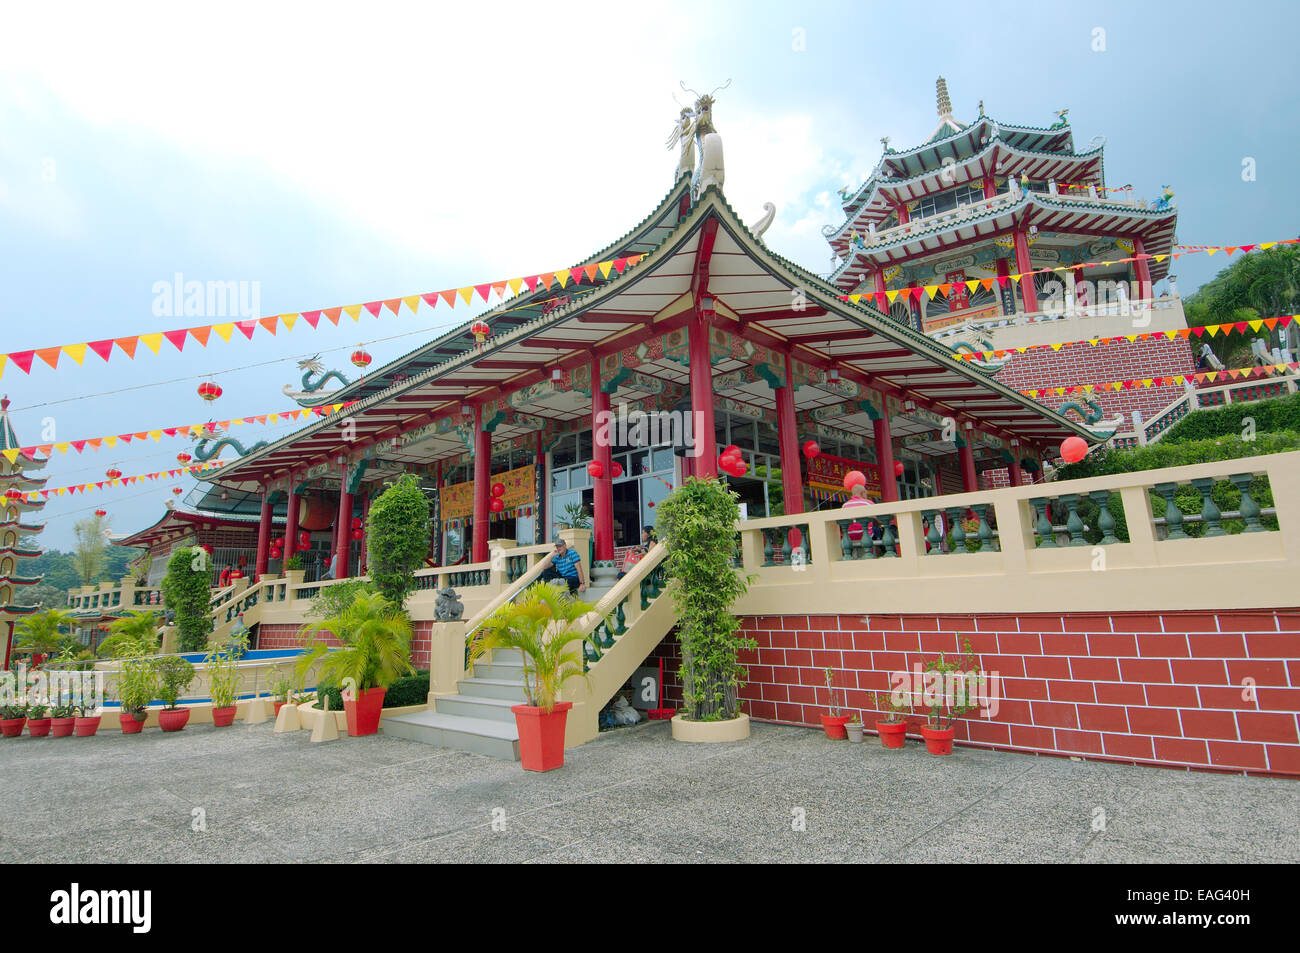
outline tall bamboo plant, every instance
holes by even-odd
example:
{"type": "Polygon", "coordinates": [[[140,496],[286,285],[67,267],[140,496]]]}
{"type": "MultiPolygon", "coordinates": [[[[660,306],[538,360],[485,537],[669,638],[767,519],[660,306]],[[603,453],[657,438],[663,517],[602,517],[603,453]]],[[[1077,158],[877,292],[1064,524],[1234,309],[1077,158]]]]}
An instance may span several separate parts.
{"type": "Polygon", "coordinates": [[[515,601],[503,605],[483,624],[481,640],[482,649],[507,648],[520,650],[523,660],[524,689],[530,706],[540,707],[544,712],[554,711],[563,684],[575,677],[585,678],[582,649],[583,636],[577,630],[578,623],[593,610],[591,605],[572,598],[563,584],[537,582],[524,591],[515,601]]]}
{"type": "Polygon", "coordinates": [[[736,600],[747,591],[750,580],[730,564],[735,552],[736,524],[739,518],[738,496],[716,479],[691,479],[659,503],[657,529],[667,548],[665,563],[668,576],[674,581],[673,595],[678,611],[678,632],[682,651],[683,715],[687,720],[714,721],[734,719],[740,714],[738,693],[748,673],[738,659],[739,650],[756,646],[753,641],[739,635],[740,621],[731,610],[736,600]]]}

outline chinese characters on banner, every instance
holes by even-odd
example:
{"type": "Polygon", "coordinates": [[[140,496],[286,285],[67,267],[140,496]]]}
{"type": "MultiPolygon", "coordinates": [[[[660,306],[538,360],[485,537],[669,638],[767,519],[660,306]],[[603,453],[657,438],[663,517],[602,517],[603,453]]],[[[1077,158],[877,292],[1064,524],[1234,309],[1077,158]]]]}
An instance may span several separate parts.
{"type": "Polygon", "coordinates": [[[822,453],[808,461],[807,470],[808,485],[814,499],[847,499],[848,495],[844,488],[844,476],[852,470],[860,470],[867,479],[866,486],[869,498],[878,503],[882,498],[879,469],[877,465],[822,453]]]}
{"type": "Polygon", "coordinates": [[[966,276],[964,271],[954,271],[946,273],[944,281],[952,284],[951,290],[948,296],[949,312],[964,310],[970,307],[969,290],[965,284],[966,276]]]}
{"type": "MultiPolygon", "coordinates": [[[[535,464],[492,475],[488,484],[500,483],[506,488],[502,498],[505,511],[536,505],[535,464]]],[[[438,491],[441,506],[440,517],[445,522],[472,516],[474,485],[472,481],[443,487],[438,491]]]]}

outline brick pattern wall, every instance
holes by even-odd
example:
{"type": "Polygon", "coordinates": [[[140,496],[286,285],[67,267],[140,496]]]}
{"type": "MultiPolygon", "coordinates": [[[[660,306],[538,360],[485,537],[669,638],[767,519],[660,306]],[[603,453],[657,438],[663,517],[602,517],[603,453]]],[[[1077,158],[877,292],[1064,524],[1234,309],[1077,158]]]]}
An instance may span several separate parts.
{"type": "MultiPolygon", "coordinates": [[[[1000,674],[1000,710],[992,721],[972,715],[957,721],[957,743],[1171,766],[1300,776],[1300,609],[1225,612],[1105,613],[1066,616],[912,615],[746,617],[742,631],[758,643],[758,649],[743,654],[752,680],[742,691],[746,710],[754,719],[813,726],[829,709],[823,669],[831,668],[849,709],[875,712],[872,693],[889,689],[889,674],[947,653],[951,657],[968,637],[983,669],[1000,674]],[[1254,679],[1254,700],[1244,699],[1246,679],[1254,679]]],[[[679,648],[671,636],[650,657],[665,659],[665,698],[680,705],[679,648]]]]}
{"type": "MultiPolygon", "coordinates": [[[[301,645],[298,635],[299,625],[286,625],[259,624],[253,647],[259,649],[274,649],[297,648],[301,645]]],[[[430,635],[432,622],[415,622],[414,628],[411,657],[412,664],[421,671],[428,670],[431,663],[431,640],[430,635]]],[[[332,634],[327,634],[325,640],[331,644],[339,644],[332,634]]]]}
{"type": "MultiPolygon", "coordinates": [[[[1088,384],[1195,373],[1195,365],[1191,346],[1187,341],[1162,339],[1092,346],[1086,343],[1072,345],[1059,350],[1037,349],[1013,356],[995,375],[999,382],[1018,390],[1023,389],[1088,384]]],[[[1127,389],[1119,391],[1094,391],[1091,397],[1103,407],[1107,420],[1122,412],[1131,421],[1132,410],[1138,410],[1147,421],[1182,394],[1183,388],[1175,386],[1127,389]]],[[[1054,409],[1077,396],[1055,396],[1039,400],[1054,409]]]]}

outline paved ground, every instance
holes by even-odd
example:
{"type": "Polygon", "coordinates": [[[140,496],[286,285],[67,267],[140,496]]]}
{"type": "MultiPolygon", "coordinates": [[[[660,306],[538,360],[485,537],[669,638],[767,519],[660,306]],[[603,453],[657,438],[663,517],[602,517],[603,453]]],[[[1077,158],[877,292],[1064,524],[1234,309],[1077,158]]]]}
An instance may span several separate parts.
{"type": "Polygon", "coordinates": [[[919,742],[889,753],[871,738],[856,746],[806,729],[756,725],[750,741],[725,747],[672,743],[666,722],[616,732],[569,754],[564,769],[537,776],[509,763],[380,736],[312,746],[306,733],[275,736],[269,722],[260,726],[190,727],[178,735],[123,736],[116,732],[93,738],[0,740],[0,862],[350,862],[529,861],[802,862],[806,861],[1291,862],[1300,861],[1300,784],[1292,781],[1186,772],[964,749],[945,759],[928,756],[919,742]],[[202,809],[207,831],[193,831],[196,809],[202,809]]]}

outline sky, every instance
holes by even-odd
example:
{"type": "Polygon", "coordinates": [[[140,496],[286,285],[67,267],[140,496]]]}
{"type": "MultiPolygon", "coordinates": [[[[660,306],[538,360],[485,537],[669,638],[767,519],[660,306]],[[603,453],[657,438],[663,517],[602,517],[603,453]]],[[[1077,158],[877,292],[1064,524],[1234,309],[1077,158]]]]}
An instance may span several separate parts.
{"type": "MultiPolygon", "coordinates": [[[[159,282],[240,282],[266,316],[385,299],[565,268],[631,230],[670,189],[678,155],[664,147],[688,88],[719,91],[713,117],[726,149],[726,197],[744,220],[754,223],[770,200],[778,213],[764,239],[774,251],[824,275],[832,262],[820,229],[842,222],[834,190],[862,183],[880,157],[882,135],[898,149],[922,142],[936,126],[935,79],[945,76],[957,119],[970,122],[979,110],[1006,122],[1047,127],[1067,107],[1078,149],[1104,135],[1107,181],[1153,200],[1168,182],[1179,206],[1178,242],[1240,245],[1298,234],[1295,37],[1300,7],[1291,3],[930,3],[914,6],[874,3],[430,4],[240,3],[33,4],[4,1],[0,53],[0,353],[211,323],[156,313],[159,282]]],[[[281,388],[300,379],[297,361],[314,354],[353,375],[346,355],[363,341],[379,366],[474,315],[463,306],[309,327],[150,353],[21,372],[9,366],[0,380],[20,439],[32,445],[289,409],[281,388]],[[225,391],[212,407],[197,398],[196,385],[209,374],[225,391]]],[[[154,523],[182,479],[54,499],[45,506],[42,546],[68,550],[75,522],[102,506],[119,534],[154,523]]],[[[51,487],[98,480],[110,466],[130,475],[173,466],[186,441],[164,438],[161,443],[55,457],[45,471],[51,487]]],[[[1223,258],[1192,255],[1176,263],[1179,288],[1186,295],[1225,265],[1223,258]]],[[[241,440],[276,439],[292,427],[241,427],[241,440]]]]}

